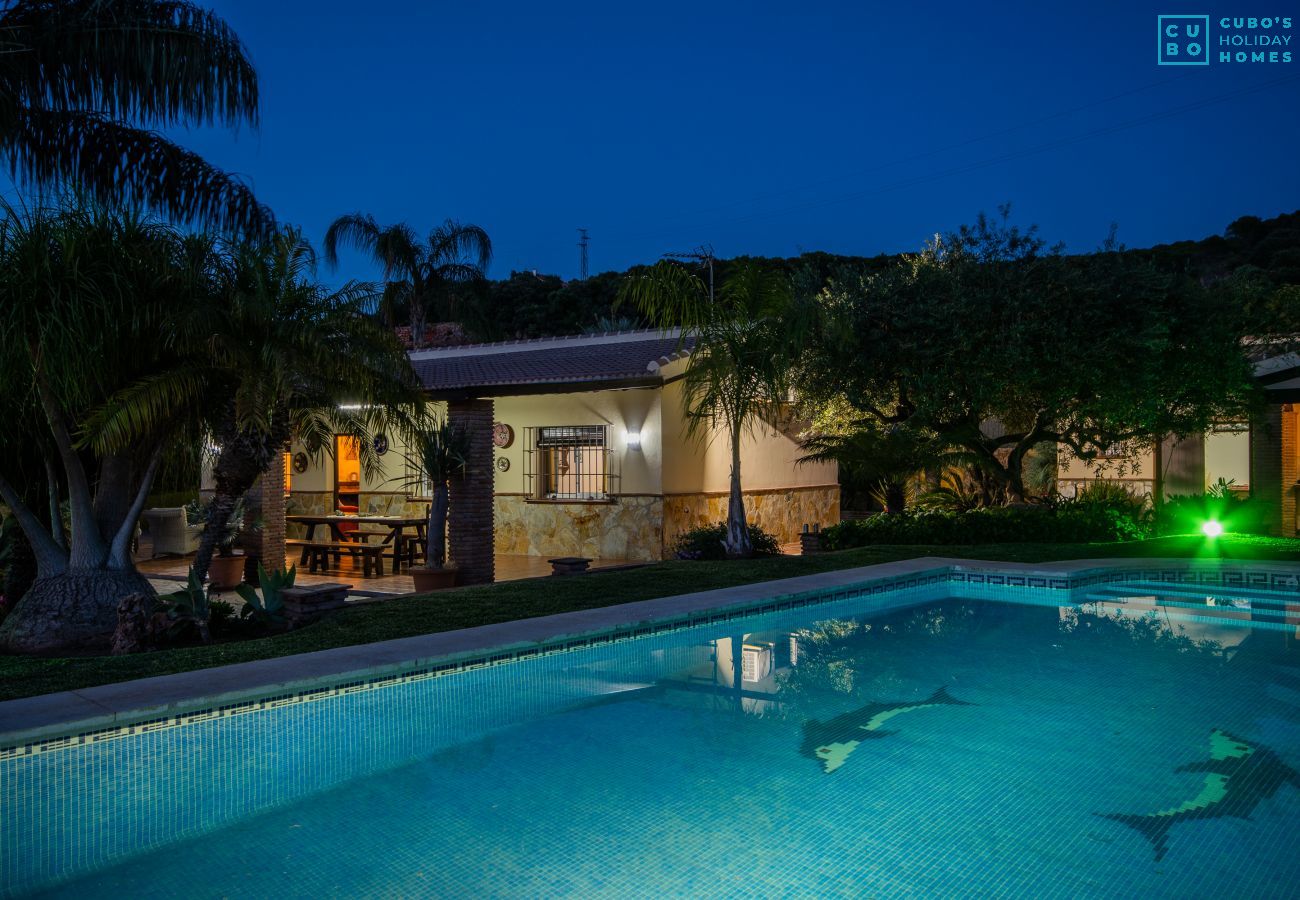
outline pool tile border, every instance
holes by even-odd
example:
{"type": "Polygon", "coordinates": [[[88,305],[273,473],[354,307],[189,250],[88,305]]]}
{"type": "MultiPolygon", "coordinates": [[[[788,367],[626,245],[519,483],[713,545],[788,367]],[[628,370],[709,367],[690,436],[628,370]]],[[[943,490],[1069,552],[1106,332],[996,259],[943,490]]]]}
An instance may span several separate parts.
{"type": "MultiPolygon", "coordinates": [[[[71,733],[0,745],[0,762],[121,739],[136,735],[253,713],[290,705],[315,702],[353,693],[367,692],[540,657],[562,654],[771,613],[942,584],[1072,591],[1097,585],[1143,581],[1300,592],[1300,565],[1275,564],[1265,567],[1183,560],[1152,567],[1123,564],[1137,561],[1079,561],[1093,564],[1077,570],[1073,564],[1053,564],[1059,571],[1025,571],[1034,567],[1004,565],[958,560],[917,559],[915,563],[930,563],[914,571],[807,590],[599,630],[591,633],[559,636],[528,645],[473,652],[398,673],[366,678],[355,678],[332,685],[271,693],[266,696],[71,733]]],[[[886,564],[828,574],[863,572],[892,566],[886,564]]],[[[51,725],[41,731],[57,730],[60,726],[51,725]]]]}

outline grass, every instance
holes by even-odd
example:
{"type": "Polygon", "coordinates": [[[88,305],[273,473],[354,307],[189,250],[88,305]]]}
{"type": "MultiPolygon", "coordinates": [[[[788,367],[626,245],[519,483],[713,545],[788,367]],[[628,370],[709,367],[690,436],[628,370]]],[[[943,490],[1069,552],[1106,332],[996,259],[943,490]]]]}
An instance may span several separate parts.
{"type": "Polygon", "coordinates": [[[1115,544],[1003,544],[960,546],[879,546],[806,557],[784,557],[732,562],[664,562],[641,568],[580,578],[516,581],[391,600],[348,610],[296,631],[243,642],[182,648],[122,657],[42,658],[0,656],[0,701],[134,679],[546,615],[924,556],[945,556],[1014,562],[1038,562],[1099,557],[1188,557],[1300,561],[1300,540],[1227,534],[1213,543],[1197,535],[1115,544]]]}

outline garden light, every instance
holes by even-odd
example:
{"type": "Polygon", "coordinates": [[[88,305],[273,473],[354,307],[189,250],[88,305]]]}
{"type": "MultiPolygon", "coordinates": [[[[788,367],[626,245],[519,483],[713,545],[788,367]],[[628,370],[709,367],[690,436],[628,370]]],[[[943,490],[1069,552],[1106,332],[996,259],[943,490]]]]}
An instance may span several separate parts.
{"type": "Polygon", "coordinates": [[[1223,534],[1224,530],[1223,525],[1216,520],[1211,519],[1204,522],[1201,527],[1202,533],[1208,538],[1215,538],[1223,534]]]}

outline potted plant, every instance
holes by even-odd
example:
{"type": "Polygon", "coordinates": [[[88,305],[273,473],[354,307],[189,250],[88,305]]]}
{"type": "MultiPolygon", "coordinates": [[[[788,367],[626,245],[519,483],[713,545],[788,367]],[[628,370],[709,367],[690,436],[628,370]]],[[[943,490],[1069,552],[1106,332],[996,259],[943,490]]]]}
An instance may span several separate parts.
{"type": "MultiPolygon", "coordinates": [[[[210,562],[208,573],[208,585],[210,589],[231,589],[243,582],[245,557],[235,552],[235,545],[244,527],[244,504],[241,498],[234,506],[228,519],[217,540],[217,554],[210,562]]],[[[208,504],[195,500],[185,506],[187,524],[201,524],[207,521],[208,504]]]]}
{"type": "Polygon", "coordinates": [[[425,566],[409,568],[417,593],[455,586],[456,569],[446,566],[446,527],[449,504],[449,480],[454,476],[463,474],[467,466],[468,442],[463,430],[452,428],[446,420],[435,419],[428,427],[412,434],[407,459],[412,477],[407,486],[411,488],[429,490],[431,497],[425,544],[425,566]]]}

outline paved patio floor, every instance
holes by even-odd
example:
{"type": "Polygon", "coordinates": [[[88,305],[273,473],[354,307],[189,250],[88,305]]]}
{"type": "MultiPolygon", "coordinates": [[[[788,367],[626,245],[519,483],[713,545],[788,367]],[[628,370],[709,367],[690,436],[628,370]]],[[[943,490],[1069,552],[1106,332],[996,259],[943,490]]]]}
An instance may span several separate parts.
{"type": "MultiPolygon", "coordinates": [[[[386,559],[386,575],[379,577],[364,578],[360,561],[345,555],[340,562],[323,572],[309,573],[305,566],[299,565],[296,583],[303,585],[330,582],[341,582],[353,585],[353,594],[363,596],[368,594],[390,596],[412,593],[414,589],[413,580],[404,570],[396,575],[388,571],[386,559]]],[[[175,590],[175,583],[183,580],[192,562],[193,556],[169,556],[150,558],[147,553],[148,547],[143,547],[146,552],[137,558],[137,566],[151,581],[157,590],[175,590]]],[[[549,576],[552,568],[545,557],[501,554],[495,556],[496,578],[497,582],[549,576]]],[[[599,559],[592,562],[592,568],[632,565],[637,561],[617,559],[599,559]]],[[[292,554],[286,560],[286,565],[299,564],[298,555],[292,554]]]]}

